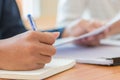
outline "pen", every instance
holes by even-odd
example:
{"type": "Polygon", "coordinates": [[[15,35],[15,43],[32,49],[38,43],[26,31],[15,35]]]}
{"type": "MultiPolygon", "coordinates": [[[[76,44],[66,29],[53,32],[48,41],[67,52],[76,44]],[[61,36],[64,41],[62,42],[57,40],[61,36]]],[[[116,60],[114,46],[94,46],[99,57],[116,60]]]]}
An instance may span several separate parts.
{"type": "Polygon", "coordinates": [[[37,31],[37,28],[35,23],[31,15],[32,14],[28,14],[28,16],[27,16],[32,29],[32,30],[37,31]]]}

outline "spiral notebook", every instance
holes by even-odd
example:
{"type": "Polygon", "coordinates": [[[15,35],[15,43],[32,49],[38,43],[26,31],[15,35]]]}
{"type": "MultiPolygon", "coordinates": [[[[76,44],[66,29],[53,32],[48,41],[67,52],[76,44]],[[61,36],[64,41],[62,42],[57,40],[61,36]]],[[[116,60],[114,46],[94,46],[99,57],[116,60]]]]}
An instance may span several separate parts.
{"type": "Polygon", "coordinates": [[[69,59],[62,59],[58,58],[60,59],[54,59],[50,62],[52,63],[47,64],[43,69],[34,70],[30,71],[10,71],[0,70],[0,78],[16,79],[22,80],[20,79],[38,80],[43,79],[51,76],[61,72],[67,70],[71,68],[76,64],[75,60],[69,59]]]}

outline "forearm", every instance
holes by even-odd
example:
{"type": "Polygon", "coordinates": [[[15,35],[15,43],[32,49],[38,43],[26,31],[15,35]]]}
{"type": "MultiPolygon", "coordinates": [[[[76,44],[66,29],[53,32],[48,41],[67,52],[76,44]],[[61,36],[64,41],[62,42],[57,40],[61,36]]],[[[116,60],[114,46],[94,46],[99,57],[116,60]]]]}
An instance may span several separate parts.
{"type": "MultiPolygon", "coordinates": [[[[0,70],[2,70],[2,66],[5,64],[3,62],[5,61],[2,59],[6,57],[4,56],[6,53],[4,52],[9,50],[6,50],[5,45],[6,42],[3,42],[6,40],[0,40],[0,70]]],[[[7,56],[8,55],[6,55],[6,56],[7,56]]],[[[0,78],[0,80],[1,80],[1,79],[0,78]]]]}

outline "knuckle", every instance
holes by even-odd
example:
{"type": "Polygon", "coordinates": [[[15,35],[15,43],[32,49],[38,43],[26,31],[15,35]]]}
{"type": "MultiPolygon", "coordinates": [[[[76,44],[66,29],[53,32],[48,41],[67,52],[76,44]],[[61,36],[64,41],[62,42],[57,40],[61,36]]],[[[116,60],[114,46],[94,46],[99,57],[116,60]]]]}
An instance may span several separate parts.
{"type": "Polygon", "coordinates": [[[36,34],[36,32],[34,31],[28,31],[27,34],[27,38],[33,38],[36,34]]]}
{"type": "Polygon", "coordinates": [[[33,64],[29,66],[28,67],[29,70],[33,70],[38,69],[38,66],[34,64],[33,64]]]}
{"type": "Polygon", "coordinates": [[[35,44],[30,44],[32,43],[28,44],[29,45],[25,48],[27,48],[27,52],[32,53],[34,52],[36,47],[35,44]]]}
{"type": "Polygon", "coordinates": [[[46,64],[42,64],[41,68],[43,68],[45,65],[46,64]]]}
{"type": "Polygon", "coordinates": [[[28,33],[29,35],[33,35],[37,33],[34,31],[29,31],[28,33]]]}
{"type": "Polygon", "coordinates": [[[50,56],[55,55],[56,51],[56,48],[53,46],[52,45],[50,49],[52,49],[50,51],[52,52],[50,54],[52,55],[50,56]]]}
{"type": "Polygon", "coordinates": [[[50,44],[53,44],[55,42],[55,38],[53,36],[49,36],[50,42],[50,44]]]}
{"type": "Polygon", "coordinates": [[[37,61],[35,61],[33,56],[28,56],[24,63],[24,64],[29,65],[31,65],[36,62],[37,61]]]}
{"type": "Polygon", "coordinates": [[[44,68],[45,64],[39,64],[37,68],[40,69],[40,68],[44,68]]]}
{"type": "Polygon", "coordinates": [[[38,62],[37,69],[43,68],[45,65],[46,64],[39,64],[38,62]]]}
{"type": "Polygon", "coordinates": [[[46,34],[46,36],[48,40],[49,43],[52,44],[55,42],[55,38],[54,37],[52,34],[46,34]]]}
{"type": "Polygon", "coordinates": [[[38,63],[34,64],[31,68],[32,70],[39,69],[43,68],[45,65],[46,64],[41,64],[38,63]]]}
{"type": "MultiPolygon", "coordinates": [[[[35,69],[39,69],[40,67],[37,65],[37,62],[34,61],[33,59],[30,63],[26,64],[26,68],[27,68],[27,70],[35,70],[35,69]],[[34,61],[34,62],[33,61],[34,61]]],[[[43,68],[41,67],[41,68],[43,68]]]]}
{"type": "Polygon", "coordinates": [[[50,62],[52,58],[49,56],[48,56],[45,62],[47,63],[51,63],[50,62]]]}

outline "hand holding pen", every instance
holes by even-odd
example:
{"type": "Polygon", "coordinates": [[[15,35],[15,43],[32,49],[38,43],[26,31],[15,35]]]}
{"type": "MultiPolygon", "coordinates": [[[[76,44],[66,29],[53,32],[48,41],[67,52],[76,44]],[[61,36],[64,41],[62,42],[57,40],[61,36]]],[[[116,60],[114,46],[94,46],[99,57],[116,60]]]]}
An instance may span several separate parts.
{"type": "MultiPolygon", "coordinates": [[[[3,65],[0,65],[0,69],[3,70],[19,71],[39,69],[44,67],[46,63],[49,63],[50,62],[53,55],[55,54],[56,50],[54,46],[52,45],[55,41],[58,35],[55,34],[57,33],[50,33],[34,31],[29,31],[22,33],[15,36],[7,39],[1,40],[1,44],[0,46],[2,50],[2,54],[0,56],[0,60],[1,58],[0,63],[3,65]]],[[[38,30],[35,28],[33,28],[33,30],[38,30]]],[[[34,26],[33,24],[32,26],[34,26]]]]}
{"type": "Polygon", "coordinates": [[[57,34],[59,33],[52,33],[42,32],[38,32],[36,28],[37,28],[31,16],[32,15],[28,15],[31,26],[33,30],[32,32],[31,30],[16,36],[12,38],[10,38],[12,39],[5,42],[12,45],[10,47],[9,45],[7,46],[11,48],[9,49],[14,51],[9,51],[5,53],[9,56],[11,56],[11,58],[6,57],[4,61],[6,61],[6,62],[2,63],[4,64],[9,66],[6,67],[7,66],[2,67],[2,69],[11,70],[31,70],[43,68],[45,65],[46,64],[50,62],[53,55],[55,54],[56,50],[54,46],[53,45],[53,44],[55,41],[58,35],[57,34]],[[8,64],[8,63],[9,62],[5,60],[8,60],[10,61],[9,65],[8,64]],[[13,41],[9,43],[8,43],[9,41],[13,41]],[[9,55],[12,54],[14,55],[9,55]],[[10,54],[7,54],[8,53],[10,54]]]}

